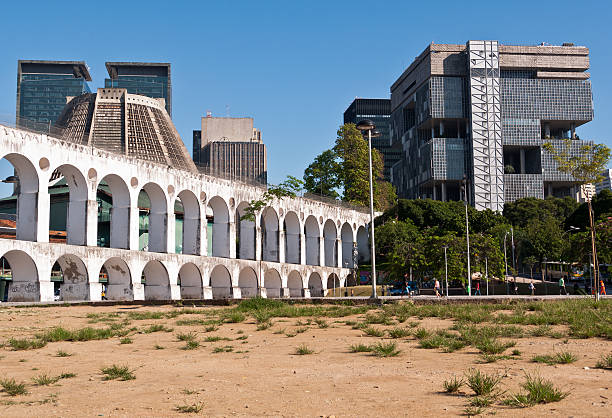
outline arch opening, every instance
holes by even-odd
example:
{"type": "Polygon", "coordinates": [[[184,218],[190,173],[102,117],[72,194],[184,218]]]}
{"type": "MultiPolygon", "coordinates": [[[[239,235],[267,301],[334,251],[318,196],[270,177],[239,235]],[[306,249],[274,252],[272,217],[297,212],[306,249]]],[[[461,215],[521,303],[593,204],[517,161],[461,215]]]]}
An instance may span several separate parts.
{"type": "Polygon", "coordinates": [[[209,256],[230,258],[230,249],[229,210],[225,200],[217,195],[210,199],[207,207],[208,233],[209,241],[208,250],[209,256]]]}
{"type": "Polygon", "coordinates": [[[170,300],[171,298],[170,283],[168,273],[164,265],[160,261],[152,260],[147,263],[144,268],[142,273],[141,280],[144,280],[144,288],[145,300],[170,300]]]}
{"type": "Polygon", "coordinates": [[[287,284],[289,289],[290,297],[303,297],[304,293],[303,292],[304,288],[302,278],[299,272],[293,271],[289,273],[287,284]]]}
{"type": "Polygon", "coordinates": [[[239,283],[241,298],[252,298],[257,296],[258,291],[257,276],[254,270],[250,267],[246,267],[240,271],[239,278],[239,283]]]}
{"type": "Polygon", "coordinates": [[[264,285],[266,292],[266,297],[271,298],[280,298],[281,296],[282,281],[280,276],[278,272],[274,269],[269,269],[264,276],[264,285]]]}
{"type": "Polygon", "coordinates": [[[237,230],[236,249],[236,253],[238,254],[238,258],[242,259],[255,260],[255,256],[256,238],[255,240],[256,229],[255,222],[247,219],[241,219],[246,214],[245,210],[248,205],[248,202],[241,202],[236,209],[236,217],[239,222],[237,230]]]}
{"type": "Polygon", "coordinates": [[[5,197],[0,204],[0,219],[3,225],[2,232],[2,238],[32,241],[37,241],[37,228],[38,218],[37,214],[39,183],[38,175],[34,166],[27,158],[19,154],[7,154],[0,161],[0,166],[4,172],[14,173],[6,177],[0,184],[1,195],[5,197]]]}
{"type": "Polygon", "coordinates": [[[105,261],[102,267],[99,275],[102,286],[102,290],[105,299],[116,301],[131,301],[134,299],[132,281],[131,275],[129,267],[125,261],[118,257],[112,257],[105,261]]]}
{"type": "Polygon", "coordinates": [[[64,301],[78,301],[89,300],[89,282],[87,270],[83,261],[78,257],[72,254],[65,254],[58,258],[54,264],[51,271],[51,281],[54,285],[54,299],[64,301]]]}
{"type": "Polygon", "coordinates": [[[129,231],[130,199],[129,190],[122,178],[115,174],[111,174],[104,177],[98,184],[96,194],[96,198],[98,206],[97,239],[97,247],[118,248],[125,249],[129,248],[129,231]]]}
{"type": "Polygon", "coordinates": [[[337,297],[341,296],[340,285],[341,285],[340,281],[338,277],[335,273],[331,273],[328,277],[327,282],[327,295],[337,297]]]}
{"type": "Polygon", "coordinates": [[[147,183],[140,191],[138,197],[139,219],[139,248],[141,251],[160,252],[167,252],[167,205],[166,196],[162,188],[158,185],[154,183],[147,183]]]}
{"type": "Polygon", "coordinates": [[[317,221],[315,217],[311,215],[306,220],[304,228],[305,230],[306,252],[306,265],[320,265],[320,232],[319,227],[317,221]]]}
{"type": "Polygon", "coordinates": [[[50,203],[49,208],[49,242],[64,242],[71,245],[86,245],[87,193],[87,184],[85,178],[78,168],[68,164],[60,166],[53,171],[49,180],[48,190],[50,203]]]}
{"type": "Polygon", "coordinates": [[[309,276],[308,289],[309,287],[311,297],[322,297],[324,296],[323,292],[324,292],[322,285],[322,281],[321,277],[318,273],[314,272],[309,276]]]}
{"type": "Polygon", "coordinates": [[[181,299],[202,299],[203,297],[202,277],[198,268],[194,263],[188,263],[183,265],[179,271],[178,276],[180,285],[181,299]]]}
{"type": "Polygon", "coordinates": [[[210,273],[210,284],[212,291],[213,299],[225,299],[232,298],[232,287],[231,276],[228,270],[225,266],[221,265],[217,265],[210,273]]]}
{"type": "Polygon", "coordinates": [[[300,225],[298,217],[295,212],[290,211],[286,215],[283,222],[285,234],[285,263],[300,264],[300,225]]]}
{"type": "Polygon", "coordinates": [[[333,267],[337,267],[337,231],[335,223],[329,218],[325,223],[323,228],[324,244],[324,256],[325,266],[333,267]]]}
{"type": "Polygon", "coordinates": [[[2,271],[2,279],[0,282],[0,300],[11,302],[35,302],[41,300],[40,287],[38,272],[36,265],[32,258],[25,252],[18,250],[11,250],[4,254],[0,259],[0,263],[2,271]]]}
{"type": "Polygon", "coordinates": [[[358,264],[369,262],[370,260],[370,253],[368,236],[368,232],[364,226],[360,226],[357,232],[357,238],[358,260],[358,264]]]}
{"type": "Polygon", "coordinates": [[[275,210],[268,206],[263,212],[261,216],[262,242],[262,259],[265,261],[279,262],[279,221],[275,210]]]}
{"type": "Polygon", "coordinates": [[[342,267],[347,268],[354,268],[354,259],[353,255],[354,251],[353,236],[353,232],[351,226],[347,223],[343,223],[341,230],[342,258],[342,267]]]}
{"type": "Polygon", "coordinates": [[[176,253],[196,255],[200,254],[201,225],[200,216],[200,209],[198,200],[195,194],[188,190],[183,190],[177,196],[174,209],[175,217],[175,233],[176,253]]]}

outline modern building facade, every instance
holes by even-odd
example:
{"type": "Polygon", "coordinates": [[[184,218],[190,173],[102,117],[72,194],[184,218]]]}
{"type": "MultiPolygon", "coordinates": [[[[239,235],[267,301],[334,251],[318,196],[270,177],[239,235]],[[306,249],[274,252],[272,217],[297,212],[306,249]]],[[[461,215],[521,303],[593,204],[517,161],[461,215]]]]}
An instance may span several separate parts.
{"type": "Polygon", "coordinates": [[[91,91],[87,83],[91,78],[87,65],[82,61],[55,61],[33,60],[18,60],[16,116],[18,126],[25,126],[31,123],[47,124],[52,125],[56,121],[67,102],[67,97],[77,96],[91,91]]]}
{"type": "Polygon", "coordinates": [[[392,167],[392,180],[402,198],[431,198],[441,200],[459,200],[463,198],[462,183],[466,184],[469,203],[479,209],[503,210],[503,204],[524,197],[570,196],[577,197],[579,189],[571,176],[560,172],[552,156],[542,148],[544,142],[563,145],[562,138],[572,138],[571,152],[579,153],[582,142],[575,133],[576,127],[593,120],[593,109],[589,69],[589,49],[571,44],[528,46],[501,45],[496,41],[469,41],[464,45],[430,44],[391,86],[391,142],[402,148],[403,158],[392,167]]]}
{"type": "Polygon", "coordinates": [[[344,113],[344,123],[352,123],[356,124],[363,119],[369,119],[373,121],[377,130],[381,133],[380,137],[372,139],[372,146],[382,154],[384,162],[384,174],[385,180],[390,181],[391,173],[391,167],[402,157],[401,148],[392,148],[390,133],[391,109],[391,99],[374,99],[356,98],[346,110],[344,113]]]}
{"type": "Polygon", "coordinates": [[[612,190],[612,169],[608,169],[601,173],[602,177],[603,175],[603,180],[597,183],[595,186],[596,193],[599,193],[604,190],[612,190]]]}
{"type": "Polygon", "coordinates": [[[213,117],[209,114],[201,119],[201,130],[193,130],[193,161],[201,168],[212,175],[244,181],[266,184],[267,180],[267,152],[262,140],[260,131],[254,128],[252,118],[213,117]]]}
{"type": "Polygon", "coordinates": [[[170,116],[172,115],[172,97],[171,74],[171,67],[170,63],[128,62],[106,62],[106,67],[110,78],[105,79],[105,88],[126,88],[128,93],[133,94],[141,95],[153,98],[163,98],[165,101],[165,106],[167,111],[170,116]]]}

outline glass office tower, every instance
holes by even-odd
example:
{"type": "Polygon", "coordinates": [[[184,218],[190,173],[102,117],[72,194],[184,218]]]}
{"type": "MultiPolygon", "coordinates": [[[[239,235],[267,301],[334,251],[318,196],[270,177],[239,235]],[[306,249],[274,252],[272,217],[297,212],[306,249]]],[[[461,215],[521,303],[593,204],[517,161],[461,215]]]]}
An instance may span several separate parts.
{"type": "Polygon", "coordinates": [[[82,61],[58,61],[18,60],[16,117],[18,126],[24,126],[30,122],[53,125],[59,116],[67,102],[67,97],[74,97],[91,91],[87,83],[91,78],[86,64],[82,61]]]}
{"type": "Polygon", "coordinates": [[[391,145],[390,129],[391,113],[391,103],[390,99],[374,99],[356,98],[346,110],[344,113],[344,123],[352,123],[356,124],[363,119],[369,119],[373,121],[377,130],[381,133],[380,137],[372,139],[372,146],[382,154],[384,162],[384,176],[385,180],[390,181],[391,167],[402,157],[401,148],[394,149],[391,145]]]}
{"type": "Polygon", "coordinates": [[[142,95],[153,98],[164,98],[167,112],[171,117],[171,101],[172,103],[170,63],[120,62],[106,62],[106,67],[110,78],[105,79],[105,88],[123,88],[127,89],[128,93],[142,95]]]}

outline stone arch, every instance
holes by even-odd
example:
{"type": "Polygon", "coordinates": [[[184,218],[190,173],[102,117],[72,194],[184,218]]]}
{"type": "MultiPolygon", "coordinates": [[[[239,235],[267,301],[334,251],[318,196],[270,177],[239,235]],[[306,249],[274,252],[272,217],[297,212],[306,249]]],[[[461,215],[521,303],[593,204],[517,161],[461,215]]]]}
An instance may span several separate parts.
{"type": "Polygon", "coordinates": [[[246,219],[240,219],[246,214],[245,210],[248,205],[248,202],[242,202],[237,206],[236,213],[236,222],[238,223],[237,234],[237,249],[238,258],[242,259],[255,260],[256,232],[256,226],[254,221],[246,219]]]}
{"type": "MultiPolygon", "coordinates": [[[[10,302],[35,302],[41,300],[40,284],[38,274],[38,270],[34,261],[27,253],[19,250],[10,250],[2,256],[7,260],[10,267],[11,280],[8,284],[6,300],[10,302]]],[[[5,295],[0,295],[3,299],[5,295]]]]}
{"type": "Polygon", "coordinates": [[[61,187],[63,179],[68,187],[69,197],[68,202],[65,208],[59,201],[57,205],[50,204],[49,209],[49,236],[50,240],[58,240],[58,232],[66,230],[66,243],[70,245],[86,245],[88,185],[84,176],[78,168],[69,164],[63,164],[58,167],[52,172],[49,183],[49,193],[52,188],[61,187]]]}
{"type": "Polygon", "coordinates": [[[210,256],[230,258],[230,248],[229,211],[228,206],[224,199],[218,196],[214,196],[209,200],[208,207],[212,213],[212,233],[210,234],[209,247],[209,254],[210,256]]]}
{"type": "Polygon", "coordinates": [[[353,253],[353,230],[349,223],[345,222],[342,226],[341,231],[342,258],[342,268],[354,268],[353,253]]]}
{"type": "Polygon", "coordinates": [[[320,265],[320,231],[318,223],[316,219],[312,214],[306,220],[304,224],[304,228],[306,247],[306,265],[320,265]]]}
{"type": "Polygon", "coordinates": [[[340,293],[341,282],[337,274],[333,273],[332,273],[328,276],[327,283],[327,295],[330,296],[342,296],[340,293]]]}
{"type": "Polygon", "coordinates": [[[144,290],[145,300],[170,300],[171,296],[169,276],[166,268],[159,260],[151,260],[144,267],[142,275],[145,279],[144,290]]]}
{"type": "Polygon", "coordinates": [[[316,272],[312,272],[309,278],[308,284],[308,288],[310,292],[311,297],[320,297],[324,296],[323,293],[322,281],[321,276],[316,272]]]}
{"type": "Polygon", "coordinates": [[[71,254],[66,254],[59,257],[55,262],[61,270],[61,281],[58,286],[59,294],[59,300],[66,301],[78,301],[89,300],[89,282],[87,269],[83,261],[75,255],[71,254]]]}
{"type": "Polygon", "coordinates": [[[286,214],[283,221],[285,234],[285,263],[300,264],[300,224],[298,216],[295,212],[289,210],[286,214]]]}
{"type": "Polygon", "coordinates": [[[280,275],[277,270],[273,269],[268,269],[264,276],[264,286],[266,290],[266,296],[269,298],[280,298],[281,296],[282,281],[280,275]]]}
{"type": "Polygon", "coordinates": [[[262,260],[266,261],[279,262],[279,220],[276,211],[271,207],[266,207],[261,216],[262,246],[262,260]]]}
{"type": "Polygon", "coordinates": [[[129,227],[130,205],[130,193],[127,185],[121,177],[115,174],[109,174],[100,180],[97,187],[98,217],[97,246],[104,247],[129,249],[129,227]]]}
{"type": "Polygon", "coordinates": [[[140,248],[152,252],[167,252],[167,226],[168,212],[166,195],[164,191],[158,184],[150,182],[144,185],[140,191],[138,199],[142,202],[146,203],[144,194],[148,200],[148,207],[140,207],[141,203],[139,203],[140,211],[144,212],[146,228],[141,230],[146,232],[146,237],[144,232],[141,235],[141,239],[140,248]]]}
{"type": "Polygon", "coordinates": [[[212,291],[213,299],[226,299],[232,297],[232,284],[231,277],[230,273],[226,267],[222,265],[216,265],[210,274],[210,284],[212,291]]]}
{"type": "Polygon", "coordinates": [[[104,291],[106,299],[117,301],[130,301],[134,300],[132,281],[131,275],[129,267],[125,261],[118,257],[112,257],[104,262],[102,269],[107,273],[107,283],[104,291]]]}
{"type": "Polygon", "coordinates": [[[203,299],[203,294],[202,279],[199,268],[194,263],[185,263],[180,269],[178,275],[180,282],[180,291],[181,299],[203,299]]]}
{"type": "Polygon", "coordinates": [[[294,270],[289,273],[287,282],[287,286],[289,290],[290,297],[303,297],[304,284],[303,283],[302,277],[298,271],[294,270]]]}
{"type": "Polygon", "coordinates": [[[180,242],[181,253],[184,254],[198,255],[200,248],[200,235],[201,231],[200,222],[200,209],[199,202],[195,194],[189,190],[183,190],[178,194],[176,199],[182,203],[183,209],[182,222],[175,218],[177,228],[176,235],[178,237],[180,232],[180,242]]]}
{"type": "Polygon", "coordinates": [[[245,267],[240,271],[239,276],[239,282],[238,284],[240,288],[241,298],[249,298],[256,297],[258,288],[257,279],[257,275],[254,270],[250,267],[245,267]]]}
{"type": "Polygon", "coordinates": [[[335,224],[333,220],[329,219],[325,222],[323,230],[324,246],[324,254],[325,266],[333,267],[337,267],[337,229],[335,224]]]}
{"type": "Polygon", "coordinates": [[[370,252],[368,238],[368,232],[364,226],[360,226],[357,231],[358,262],[360,263],[369,262],[370,258],[370,252]]]}
{"type": "Polygon", "coordinates": [[[38,175],[36,169],[30,160],[21,154],[10,153],[3,156],[13,167],[16,178],[13,183],[14,193],[17,197],[14,219],[16,224],[15,234],[17,240],[37,241],[37,230],[38,224],[37,209],[38,203],[39,181],[38,175]]]}

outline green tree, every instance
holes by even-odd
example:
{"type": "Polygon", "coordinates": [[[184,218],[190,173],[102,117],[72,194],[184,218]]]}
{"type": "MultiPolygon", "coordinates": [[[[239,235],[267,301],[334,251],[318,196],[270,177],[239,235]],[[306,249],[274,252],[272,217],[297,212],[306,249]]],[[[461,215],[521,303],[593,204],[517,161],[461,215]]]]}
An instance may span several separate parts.
{"type": "Polygon", "coordinates": [[[267,190],[262,194],[261,198],[257,199],[251,200],[245,209],[245,213],[241,218],[241,220],[249,220],[255,223],[256,216],[272,202],[286,197],[291,198],[295,198],[303,186],[303,181],[292,176],[288,176],[286,180],[278,185],[268,185],[267,190]]]}
{"type": "Polygon", "coordinates": [[[339,177],[340,171],[340,164],[338,163],[336,154],[331,150],[326,150],[315,158],[314,162],[307,167],[304,173],[304,189],[311,193],[318,194],[336,199],[340,196],[336,190],[342,185],[339,177]]]}

